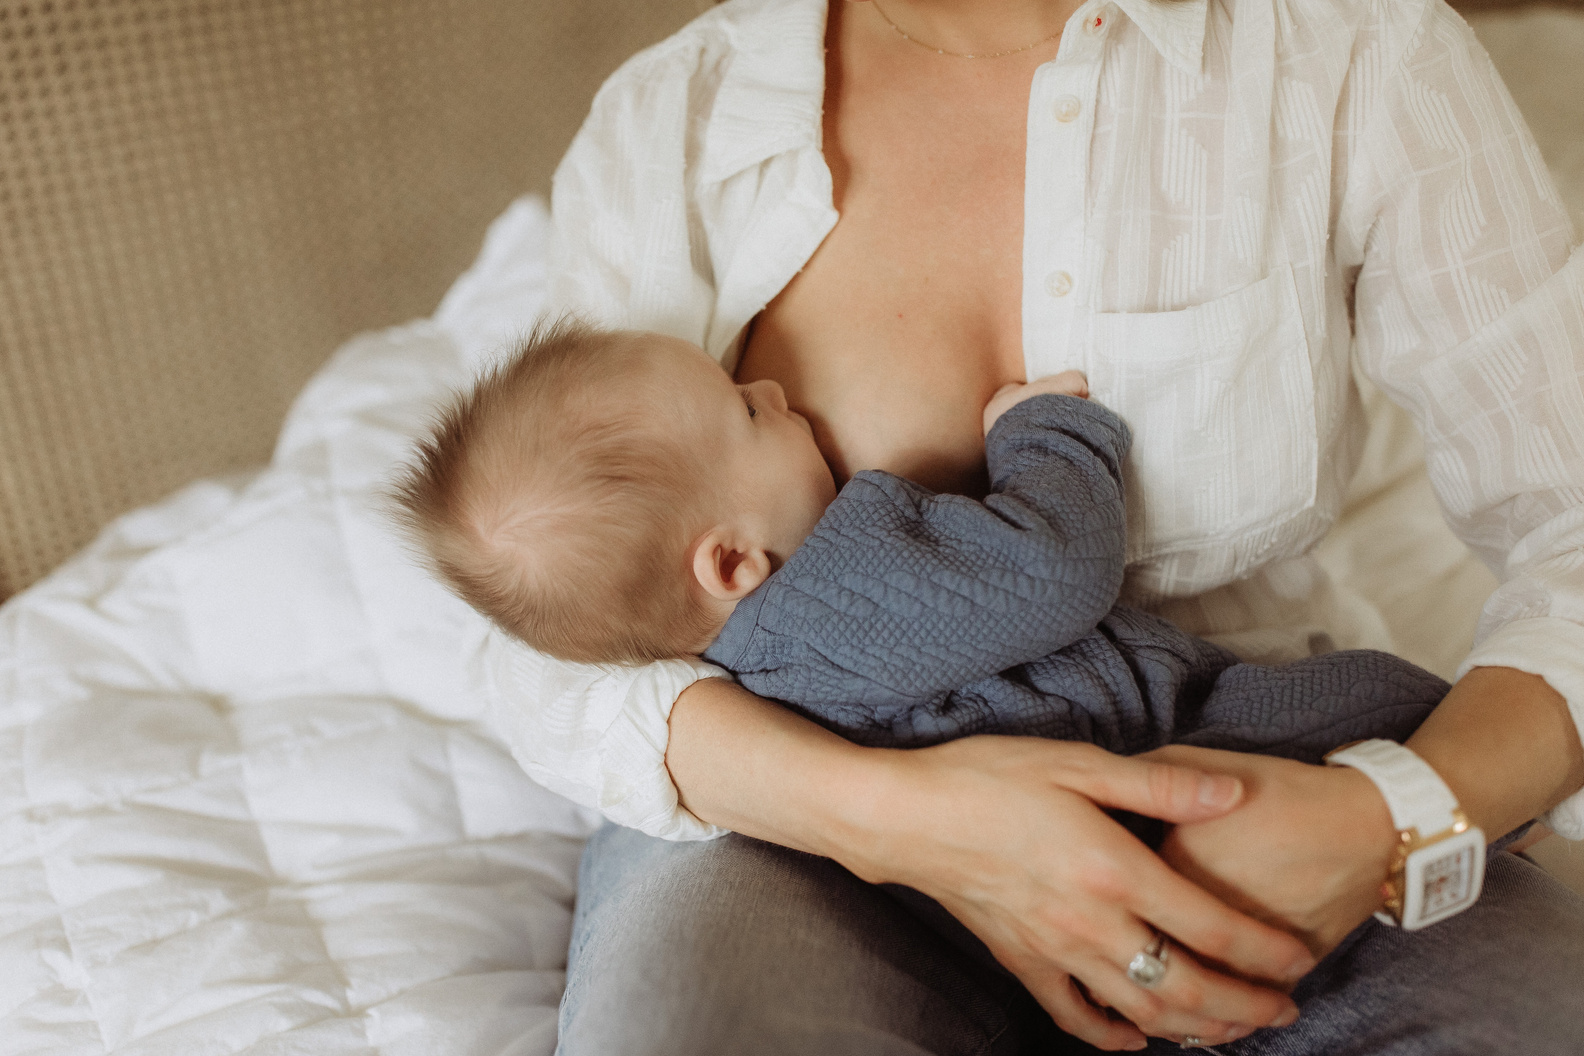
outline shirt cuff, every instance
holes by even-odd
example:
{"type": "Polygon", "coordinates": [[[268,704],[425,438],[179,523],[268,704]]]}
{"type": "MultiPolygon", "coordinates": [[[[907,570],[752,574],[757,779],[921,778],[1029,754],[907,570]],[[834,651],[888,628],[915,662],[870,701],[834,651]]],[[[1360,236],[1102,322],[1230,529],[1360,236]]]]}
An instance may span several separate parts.
{"type": "MultiPolygon", "coordinates": [[[[1584,627],[1565,619],[1550,617],[1536,617],[1516,620],[1502,626],[1485,638],[1462,663],[1456,673],[1458,679],[1475,667],[1510,667],[1541,677],[1565,699],[1572,718],[1584,739],[1584,627]]],[[[1539,818],[1562,837],[1573,840],[1584,839],[1584,790],[1580,790],[1539,818]]]]}
{"type": "Polygon", "coordinates": [[[636,666],[575,664],[545,656],[500,632],[494,631],[478,658],[480,682],[488,688],[492,719],[516,759],[531,778],[553,792],[598,811],[609,820],[659,838],[677,841],[713,839],[729,831],[704,822],[683,807],[665,764],[669,713],[681,691],[701,678],[726,676],[721,669],[698,660],[676,659],[636,666]]]}

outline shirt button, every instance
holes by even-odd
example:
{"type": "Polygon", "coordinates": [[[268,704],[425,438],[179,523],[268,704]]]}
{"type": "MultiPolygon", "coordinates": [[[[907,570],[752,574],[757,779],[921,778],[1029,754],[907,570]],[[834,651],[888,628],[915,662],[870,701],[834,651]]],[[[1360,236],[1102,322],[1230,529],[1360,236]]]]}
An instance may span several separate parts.
{"type": "Polygon", "coordinates": [[[1069,273],[1059,269],[1047,275],[1045,282],[1047,291],[1052,297],[1059,298],[1066,296],[1073,289],[1073,279],[1069,273]]]}
{"type": "Polygon", "coordinates": [[[1092,36],[1100,35],[1104,31],[1110,20],[1110,8],[1105,8],[1095,14],[1087,18],[1083,24],[1085,33],[1092,36]]]}
{"type": "Polygon", "coordinates": [[[1076,119],[1081,112],[1082,106],[1080,100],[1072,95],[1064,95],[1055,100],[1053,107],[1054,116],[1059,122],[1068,123],[1076,119]]]}

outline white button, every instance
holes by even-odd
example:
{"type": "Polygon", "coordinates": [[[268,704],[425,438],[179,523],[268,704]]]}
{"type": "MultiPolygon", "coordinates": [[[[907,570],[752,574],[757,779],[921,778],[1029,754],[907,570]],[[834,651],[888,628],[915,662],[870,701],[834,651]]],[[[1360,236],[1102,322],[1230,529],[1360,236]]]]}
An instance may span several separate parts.
{"type": "Polygon", "coordinates": [[[1106,7],[1085,19],[1083,26],[1085,33],[1094,36],[1103,33],[1109,24],[1112,17],[1110,8],[1106,7]]]}
{"type": "Polygon", "coordinates": [[[1068,123],[1076,119],[1081,112],[1082,106],[1081,101],[1074,95],[1064,95],[1055,100],[1053,107],[1054,115],[1059,122],[1068,123]]]}
{"type": "Polygon", "coordinates": [[[1066,296],[1073,289],[1073,279],[1069,273],[1062,270],[1050,272],[1046,279],[1046,289],[1051,296],[1058,298],[1066,296]]]}

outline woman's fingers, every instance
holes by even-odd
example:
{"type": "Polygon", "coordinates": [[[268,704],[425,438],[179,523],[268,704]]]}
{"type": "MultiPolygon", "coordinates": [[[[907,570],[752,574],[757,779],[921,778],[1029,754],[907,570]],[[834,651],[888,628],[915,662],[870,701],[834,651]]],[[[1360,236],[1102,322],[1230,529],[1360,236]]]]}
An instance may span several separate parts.
{"type": "Polygon", "coordinates": [[[908,857],[872,871],[877,879],[900,881],[930,894],[973,930],[1068,1032],[1104,1049],[1136,1048],[1140,1038],[1120,1017],[1140,1017],[1135,1026],[1162,1036],[1220,1037],[1269,1025],[1291,1006],[1285,994],[1232,977],[1287,979],[1312,963],[1298,940],[1234,911],[1175,871],[1097,807],[1097,802],[1173,820],[1224,816],[1240,800],[1244,786],[1186,766],[1119,757],[1087,744],[980,736],[895,757],[910,776],[908,803],[931,821],[931,828],[899,844],[908,857]],[[1199,952],[1163,992],[1145,991],[1124,976],[1128,960],[1150,940],[1152,926],[1199,952]],[[1117,1007],[1117,1017],[1096,1009],[1073,984],[1074,978],[1100,1001],[1117,1007]],[[974,809],[984,802],[995,802],[996,810],[974,809]]]}
{"type": "Polygon", "coordinates": [[[1163,875],[1157,874],[1148,882],[1136,885],[1129,905],[1138,916],[1200,955],[1249,978],[1270,980],[1283,986],[1291,986],[1315,966],[1315,959],[1307,947],[1296,937],[1237,912],[1190,881],[1167,869],[1163,875]]]}
{"type": "Polygon", "coordinates": [[[1063,973],[1052,973],[1050,978],[1023,978],[1024,983],[1061,1030],[1100,1049],[1110,1051],[1142,1049],[1146,1044],[1145,1034],[1132,1023],[1111,1017],[1088,1000],[1071,977],[1063,973]]]}
{"type": "MultiPolygon", "coordinates": [[[[1126,976],[1126,970],[1134,956],[1148,947],[1157,932],[1125,906],[1102,898],[1084,910],[1032,915],[1020,922],[1038,935],[1025,945],[1036,957],[1052,948],[1044,944],[1059,932],[1063,953],[1044,962],[1022,958],[1024,965],[1034,964],[1035,970],[1014,970],[1052,1015],[1073,1018],[1083,1010],[1066,998],[1065,983],[1048,998],[1036,970],[1057,960],[1099,1000],[1150,1035],[1166,1037],[1196,1036],[1221,1042],[1292,1018],[1298,1010],[1285,994],[1232,977],[1204,965],[1178,944],[1169,943],[1165,973],[1154,987],[1146,987],[1126,976]]],[[[1098,1045],[1093,1036],[1120,1037],[1114,1026],[1102,1025],[1093,1015],[1083,1020],[1085,1033],[1058,1017],[1059,1026],[1098,1045]]],[[[1154,861],[1145,849],[1135,844],[1142,863],[1154,861]]],[[[1134,875],[1151,871],[1143,864],[1134,875]]],[[[1091,881],[1085,894],[1096,892],[1091,881]]]]}
{"type": "Polygon", "coordinates": [[[1025,983],[1062,1030],[1105,1050],[1134,1049],[1140,1046],[1143,1035],[1174,1038],[1194,1036],[1216,1043],[1241,1037],[1269,1021],[1224,1020],[1209,1012],[1192,1010],[1181,1003],[1195,1003],[1198,983],[1190,974],[1198,965],[1171,965],[1167,977],[1177,976],[1169,986],[1164,978],[1155,989],[1146,989],[1129,979],[1123,970],[1110,963],[1094,960],[1084,966],[1083,975],[1089,996],[1064,974],[1048,981],[1024,978],[1025,983]],[[1116,1010],[1121,1019],[1106,1013],[1097,1003],[1116,1010]]]}
{"type": "MultiPolygon", "coordinates": [[[[1238,974],[1290,985],[1314,966],[1314,958],[1299,939],[1236,911],[1166,866],[1140,845],[1130,861],[1116,863],[1121,870],[1101,870],[1094,883],[1097,895],[1125,902],[1134,913],[1212,961],[1227,965],[1238,974]]],[[[1243,787],[1239,779],[1155,760],[1120,757],[1073,745],[1076,764],[1066,768],[1061,777],[1062,785],[1095,801],[1174,822],[1194,821],[1224,814],[1241,799],[1243,787]]]]}
{"type": "Polygon", "coordinates": [[[1289,1023],[1297,1018],[1298,1008],[1287,996],[1209,970],[1183,948],[1168,941],[1164,956],[1165,971],[1155,983],[1147,988],[1126,975],[1126,965],[1150,940],[1145,936],[1138,947],[1118,956],[1115,963],[1102,966],[1088,982],[1096,994],[1151,1035],[1170,1037],[1193,1036],[1221,1041],[1262,1027],[1289,1023]]]}
{"type": "Polygon", "coordinates": [[[1195,1036],[1223,1040],[1296,1018],[1297,1008],[1286,994],[1223,974],[1203,964],[1179,944],[1167,939],[1164,974],[1150,987],[1130,979],[1125,972],[1136,955],[1147,950],[1158,933],[1147,923],[1122,906],[1090,909],[1080,921],[1068,916],[1066,932],[1079,946],[1069,947],[1068,968],[1095,996],[1150,1035],[1168,1037],[1195,1036]]]}
{"type": "Polygon", "coordinates": [[[1251,1032],[1254,1028],[1175,1008],[1162,997],[1141,988],[1112,966],[1107,965],[1085,972],[1086,978],[1095,998],[1114,1008],[1148,1036],[1175,1038],[1193,1036],[1217,1043],[1251,1032]]]}
{"type": "Polygon", "coordinates": [[[1236,807],[1243,796],[1242,782],[1236,777],[1144,758],[1118,756],[1088,745],[1066,744],[1067,755],[1059,780],[1062,785],[1096,802],[1171,822],[1193,822],[1221,816],[1236,807]]]}

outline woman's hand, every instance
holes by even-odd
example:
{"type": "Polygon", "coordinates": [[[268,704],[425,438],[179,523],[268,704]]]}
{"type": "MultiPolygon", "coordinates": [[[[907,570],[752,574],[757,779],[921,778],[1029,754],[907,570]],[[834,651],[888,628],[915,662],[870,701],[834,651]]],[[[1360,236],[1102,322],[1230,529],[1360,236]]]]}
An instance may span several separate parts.
{"type": "Polygon", "coordinates": [[[980,736],[914,751],[862,748],[724,679],[704,679],[687,688],[672,710],[666,760],[685,807],[700,818],[751,836],[836,859],[864,879],[904,883],[934,897],[978,935],[1068,1032],[1104,1049],[1142,1048],[1144,1034],[1221,1040],[1268,1025],[1290,1022],[1297,1010],[1282,991],[1313,966],[1314,959],[1295,937],[1238,913],[1173,871],[1095,804],[1112,806],[1182,824],[1218,817],[1235,807],[1243,794],[1241,781],[1138,758],[1121,758],[1089,745],[1028,738],[980,736]],[[1175,939],[1166,974],[1154,990],[1143,989],[1126,978],[1126,964],[1154,937],[1154,928],[1175,939]],[[1106,1005],[1132,1022],[1106,1015],[1106,1005]]]}
{"type": "MultiPolygon", "coordinates": [[[[1299,934],[1318,956],[1327,952],[1382,903],[1381,890],[1397,840],[1384,799],[1368,778],[1352,768],[1315,766],[1255,755],[1173,746],[1140,757],[1241,778],[1245,801],[1234,811],[1215,818],[1178,824],[1162,848],[1162,856],[1185,876],[1239,909],[1299,934]]],[[[1508,668],[1479,667],[1466,674],[1407,743],[1448,783],[1465,813],[1493,839],[1551,807],[1584,784],[1584,749],[1564,699],[1540,677],[1508,668]]]]}
{"type": "Polygon", "coordinates": [[[1143,1048],[1145,1034],[1177,1038],[1191,1034],[1215,1043],[1297,1019],[1297,1009],[1284,993],[1315,961],[1293,937],[1240,914],[1177,874],[1099,808],[1098,803],[1184,824],[1220,817],[1241,798],[1239,782],[1164,763],[1119,757],[1089,745],[1022,738],[979,736],[923,750],[887,753],[900,778],[873,802],[862,852],[835,856],[865,880],[903,882],[935,898],[984,941],[1000,962],[1016,974],[1065,1031],[1104,1049],[1143,1048]],[[1154,928],[1174,939],[1164,979],[1149,991],[1126,978],[1126,964],[1151,941],[1154,928]],[[1236,976],[1275,981],[1276,986],[1256,985],[1236,976]]]}
{"type": "Polygon", "coordinates": [[[1221,816],[1177,824],[1162,847],[1162,857],[1188,879],[1244,912],[1299,935],[1316,956],[1323,956],[1382,904],[1381,888],[1398,838],[1383,798],[1367,777],[1352,768],[1316,766],[1270,757],[1173,745],[1140,757],[1240,778],[1246,793],[1238,808],[1221,816]]]}

